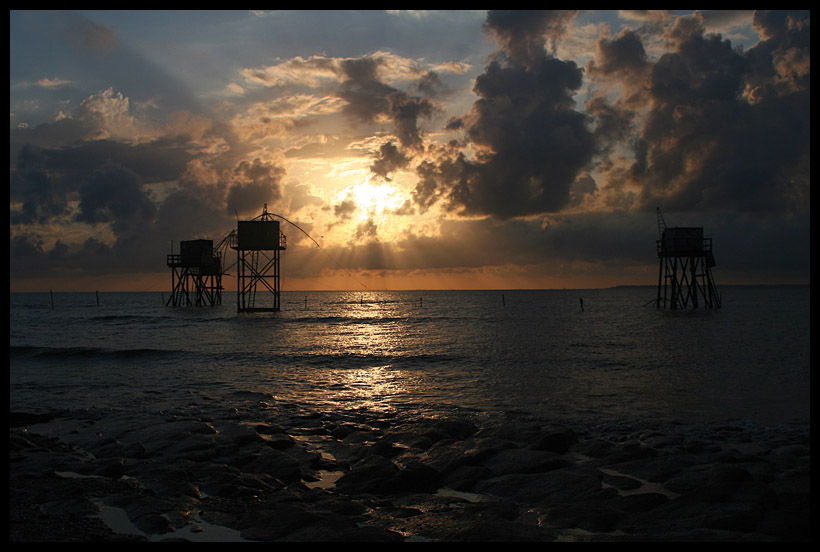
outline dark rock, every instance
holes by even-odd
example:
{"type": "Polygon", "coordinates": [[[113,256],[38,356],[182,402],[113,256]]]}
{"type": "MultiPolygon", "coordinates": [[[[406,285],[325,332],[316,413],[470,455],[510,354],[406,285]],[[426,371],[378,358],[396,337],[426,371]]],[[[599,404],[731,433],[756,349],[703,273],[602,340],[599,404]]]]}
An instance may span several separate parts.
{"type": "Polygon", "coordinates": [[[363,527],[353,523],[339,524],[328,524],[323,522],[300,528],[280,539],[289,542],[357,542],[402,542],[405,538],[397,533],[378,527],[363,527]]]}
{"type": "Polygon", "coordinates": [[[399,472],[399,468],[390,460],[378,455],[374,455],[354,464],[349,471],[336,481],[336,488],[342,492],[351,493],[369,493],[378,494],[383,490],[385,483],[395,476],[399,472]]]}
{"type": "Polygon", "coordinates": [[[464,465],[456,468],[450,471],[443,476],[441,482],[442,486],[460,491],[470,491],[478,481],[489,478],[491,474],[490,470],[484,466],[476,466],[464,465]]]}
{"type": "Polygon", "coordinates": [[[264,435],[264,444],[269,447],[281,451],[289,449],[294,446],[294,442],[293,438],[286,434],[275,434],[271,435],[264,435]]]}
{"type": "Polygon", "coordinates": [[[350,427],[344,426],[337,426],[330,431],[331,436],[336,439],[342,440],[352,433],[353,433],[354,429],[350,427]]]}
{"type": "Polygon", "coordinates": [[[280,451],[265,448],[259,452],[253,454],[246,458],[239,464],[242,470],[255,473],[267,474],[280,480],[287,482],[300,480],[302,476],[302,470],[298,461],[291,456],[280,451]]]}
{"type": "Polygon", "coordinates": [[[266,435],[277,435],[282,434],[287,435],[287,432],[282,426],[261,423],[254,426],[254,428],[259,434],[266,435]]]}
{"type": "Polygon", "coordinates": [[[206,420],[193,410],[168,411],[158,420],[96,413],[97,425],[90,426],[88,413],[74,426],[62,426],[69,442],[24,431],[10,431],[11,540],[147,540],[141,536],[113,534],[93,513],[98,501],[124,509],[131,521],[154,540],[181,540],[172,531],[190,523],[194,510],[203,521],[241,531],[243,539],[300,542],[395,542],[403,539],[460,542],[500,542],[574,540],[605,541],[808,541],[810,537],[810,441],[806,429],[786,427],[769,430],[737,423],[692,428],[676,425],[673,432],[624,423],[569,429],[553,426],[518,413],[480,427],[460,419],[408,419],[399,414],[374,418],[363,412],[308,413],[298,419],[298,429],[288,425],[293,412],[304,412],[301,406],[283,407],[279,417],[267,406],[264,415],[246,407],[219,421],[206,420]],[[332,487],[310,484],[322,475],[317,470],[346,471],[332,487]],[[77,477],[65,471],[94,477],[77,477]]]}
{"type": "Polygon", "coordinates": [[[703,484],[692,490],[689,494],[705,502],[720,502],[725,501],[736,491],[741,487],[754,481],[747,470],[732,466],[717,465],[709,470],[708,478],[703,484]]]}
{"type": "Polygon", "coordinates": [[[446,473],[463,465],[481,465],[484,460],[501,451],[514,447],[511,442],[496,438],[473,438],[458,441],[450,439],[441,440],[430,447],[427,452],[425,462],[441,473],[446,473]]]}
{"type": "Polygon", "coordinates": [[[571,504],[563,504],[559,507],[547,509],[542,519],[542,525],[555,530],[566,528],[576,528],[597,533],[602,532],[604,533],[614,531],[624,514],[614,509],[603,505],[571,504]]]}
{"type": "Polygon", "coordinates": [[[512,500],[519,503],[563,502],[570,502],[587,497],[601,490],[601,481],[594,473],[582,470],[574,470],[562,469],[540,474],[512,474],[494,478],[479,482],[475,487],[476,491],[482,493],[512,500]]]}
{"type": "Polygon", "coordinates": [[[576,434],[572,429],[566,428],[546,428],[531,447],[535,450],[552,452],[558,454],[564,454],[569,451],[573,444],[578,443],[578,438],[576,434]]]}
{"type": "Polygon", "coordinates": [[[390,495],[411,492],[433,492],[440,486],[442,479],[441,474],[426,464],[416,461],[411,462],[398,466],[389,460],[379,455],[373,455],[351,467],[350,471],[341,477],[336,483],[336,488],[342,492],[351,493],[367,493],[379,495],[390,495]]]}
{"type": "Polygon", "coordinates": [[[386,458],[393,458],[406,450],[407,449],[384,440],[380,440],[370,446],[368,453],[373,454],[377,454],[386,458]]]}
{"type": "Polygon", "coordinates": [[[409,448],[415,448],[421,450],[427,450],[438,442],[446,440],[459,441],[474,435],[477,431],[477,427],[470,421],[457,419],[447,420],[434,419],[408,424],[391,426],[384,434],[385,439],[409,448]]]}
{"type": "Polygon", "coordinates": [[[476,433],[478,429],[472,422],[465,420],[443,420],[434,424],[432,430],[436,432],[442,433],[445,437],[457,440],[464,439],[476,433]]]}
{"type": "Polygon", "coordinates": [[[98,475],[115,479],[122,477],[126,472],[125,461],[121,458],[114,458],[102,464],[97,471],[98,475]]]}
{"type": "Polygon", "coordinates": [[[633,490],[642,487],[643,484],[638,480],[633,477],[615,475],[604,473],[602,480],[603,484],[609,485],[621,491],[633,490]]]}
{"type": "Polygon", "coordinates": [[[536,525],[517,522],[518,514],[516,506],[505,501],[475,503],[430,501],[419,503],[418,515],[397,517],[390,517],[393,511],[387,511],[379,521],[396,531],[409,536],[411,540],[462,542],[530,542],[549,541],[555,539],[555,534],[536,525]]]}
{"type": "Polygon", "coordinates": [[[442,479],[442,475],[438,472],[429,466],[420,462],[414,462],[403,466],[394,476],[384,483],[381,492],[385,494],[395,494],[407,492],[414,492],[431,493],[435,491],[440,487],[442,479]]]}
{"type": "Polygon", "coordinates": [[[145,533],[149,534],[160,535],[168,533],[174,530],[169,520],[163,516],[158,514],[145,514],[147,515],[140,516],[132,520],[135,526],[145,533]]]}
{"type": "Polygon", "coordinates": [[[240,521],[241,534],[244,539],[259,541],[268,541],[280,539],[302,528],[315,524],[320,524],[324,517],[311,511],[299,504],[288,503],[275,505],[264,509],[250,511],[240,521]]]}
{"type": "Polygon", "coordinates": [[[616,499],[612,501],[612,507],[617,510],[630,514],[643,513],[664,505],[670,502],[670,498],[667,495],[655,492],[645,492],[643,493],[630,494],[625,496],[620,496],[616,499]]]}
{"type": "Polygon", "coordinates": [[[520,449],[508,449],[497,452],[482,462],[495,476],[516,473],[540,473],[569,466],[570,462],[564,458],[554,453],[540,450],[520,449]]]}
{"type": "Polygon", "coordinates": [[[614,454],[618,446],[607,440],[599,438],[592,438],[579,442],[573,449],[578,453],[593,458],[604,458],[614,454]]]}
{"type": "Polygon", "coordinates": [[[75,519],[88,516],[97,515],[101,510],[100,506],[88,499],[80,497],[76,498],[62,499],[45,503],[39,506],[39,510],[48,515],[63,516],[75,519]]]}
{"type": "Polygon", "coordinates": [[[13,428],[50,422],[56,417],[56,413],[30,413],[9,411],[9,419],[10,427],[13,428]]]}

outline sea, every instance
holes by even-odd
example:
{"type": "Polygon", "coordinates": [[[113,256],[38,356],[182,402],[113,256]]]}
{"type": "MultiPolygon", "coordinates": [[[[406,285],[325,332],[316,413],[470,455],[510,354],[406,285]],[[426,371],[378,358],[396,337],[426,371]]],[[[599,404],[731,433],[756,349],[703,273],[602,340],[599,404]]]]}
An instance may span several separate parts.
{"type": "Polygon", "coordinates": [[[678,311],[655,308],[653,286],[631,286],[606,289],[562,290],[359,291],[283,292],[279,312],[237,313],[235,292],[224,291],[220,306],[166,307],[169,293],[10,293],[10,344],[9,389],[10,412],[108,411],[138,415],[177,411],[197,404],[201,410],[242,412],[250,405],[296,404],[312,412],[362,412],[413,417],[454,415],[478,416],[522,412],[549,419],[587,423],[623,420],[665,420],[683,423],[738,419],[766,425],[810,421],[810,286],[721,286],[722,309],[678,311]]]}

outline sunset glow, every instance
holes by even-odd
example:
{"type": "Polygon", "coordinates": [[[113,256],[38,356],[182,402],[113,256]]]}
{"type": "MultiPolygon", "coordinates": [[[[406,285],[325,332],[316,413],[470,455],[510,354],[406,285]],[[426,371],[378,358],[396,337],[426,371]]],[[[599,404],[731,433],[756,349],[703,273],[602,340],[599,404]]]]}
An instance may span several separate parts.
{"type": "Polygon", "coordinates": [[[807,283],[810,279],[810,22],[808,12],[614,11],[431,11],[10,12],[10,290],[163,290],[169,286],[165,257],[174,242],[202,238],[221,241],[240,219],[257,217],[265,206],[310,234],[282,224],[290,244],[282,262],[285,289],[563,288],[656,283],[656,208],[661,207],[671,226],[701,226],[714,238],[718,280],[723,283],[807,283]]]}

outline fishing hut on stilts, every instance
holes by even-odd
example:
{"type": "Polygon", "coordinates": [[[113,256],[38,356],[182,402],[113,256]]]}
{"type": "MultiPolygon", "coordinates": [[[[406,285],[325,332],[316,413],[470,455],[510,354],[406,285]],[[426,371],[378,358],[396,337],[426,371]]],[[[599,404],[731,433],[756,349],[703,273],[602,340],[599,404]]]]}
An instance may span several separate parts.
{"type": "Polygon", "coordinates": [[[280,310],[280,252],[286,249],[286,237],[280,230],[279,221],[274,219],[274,215],[267,213],[267,204],[265,204],[261,215],[251,220],[237,221],[237,230],[230,235],[230,247],[237,251],[237,312],[271,312],[280,310]],[[263,292],[257,297],[257,291],[263,292]]]}
{"type": "Polygon", "coordinates": [[[165,306],[212,306],[221,304],[221,297],[223,268],[221,251],[213,246],[213,240],[198,239],[180,242],[180,250],[178,254],[173,252],[167,256],[167,266],[171,268],[171,282],[172,292],[165,306]]]}
{"type": "Polygon", "coordinates": [[[683,309],[692,308],[719,309],[721,303],[711,270],[715,265],[711,238],[704,238],[702,227],[677,227],[667,228],[659,207],[657,213],[660,238],[657,242],[657,252],[659,259],[659,272],[656,304],[656,308],[683,309]]]}

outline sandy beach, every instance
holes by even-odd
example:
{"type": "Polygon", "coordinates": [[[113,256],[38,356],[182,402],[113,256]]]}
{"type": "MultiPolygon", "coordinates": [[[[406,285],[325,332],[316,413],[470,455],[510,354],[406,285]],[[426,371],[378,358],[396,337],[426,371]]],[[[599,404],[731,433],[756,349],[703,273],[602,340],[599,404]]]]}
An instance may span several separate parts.
{"type": "Polygon", "coordinates": [[[181,412],[146,415],[83,411],[10,414],[10,541],[449,541],[725,541],[809,541],[810,514],[810,429],[806,422],[767,427],[737,420],[702,424],[559,424],[517,412],[481,421],[462,417],[429,419],[365,412],[339,414],[305,410],[295,405],[275,405],[260,419],[248,419],[244,412],[208,417],[195,407],[188,417],[181,412]]]}

